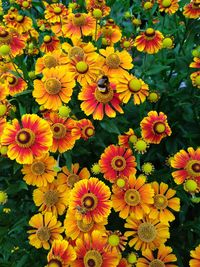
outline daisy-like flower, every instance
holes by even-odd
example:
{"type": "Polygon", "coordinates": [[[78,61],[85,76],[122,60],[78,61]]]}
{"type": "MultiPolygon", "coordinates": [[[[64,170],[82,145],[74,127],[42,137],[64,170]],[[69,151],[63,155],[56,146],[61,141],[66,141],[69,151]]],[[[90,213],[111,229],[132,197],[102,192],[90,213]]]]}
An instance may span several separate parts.
{"type": "Polygon", "coordinates": [[[190,77],[192,81],[193,86],[199,88],[200,90],[200,71],[199,71],[192,73],[190,76],[190,77]]]}
{"type": "Polygon", "coordinates": [[[100,36],[104,37],[102,39],[102,43],[106,45],[114,45],[112,44],[116,43],[121,40],[122,35],[120,27],[114,23],[115,22],[111,19],[108,19],[105,26],[102,26],[99,30],[97,34],[97,38],[101,37],[100,36]]]}
{"type": "Polygon", "coordinates": [[[56,167],[56,161],[51,155],[50,157],[48,153],[46,154],[45,154],[40,157],[34,159],[32,163],[33,164],[29,164],[23,165],[23,167],[21,171],[24,176],[23,178],[28,185],[34,185],[32,186],[42,187],[47,186],[48,183],[52,183],[57,173],[54,170],[55,165],[56,167]]]}
{"type": "Polygon", "coordinates": [[[61,66],[57,66],[57,67],[49,69],[44,69],[43,72],[43,76],[42,80],[34,80],[34,84],[33,97],[35,97],[38,104],[42,105],[47,109],[57,110],[62,106],[62,102],[67,103],[70,101],[73,91],[73,87],[75,86],[75,82],[72,76],[67,73],[66,68],[61,66]]]}
{"type": "Polygon", "coordinates": [[[60,45],[60,43],[59,39],[55,36],[45,35],[43,41],[43,42],[40,47],[40,50],[45,53],[55,51],[53,50],[58,50],[60,45]]]}
{"type": "Polygon", "coordinates": [[[159,10],[160,12],[164,12],[169,14],[170,15],[174,14],[178,9],[179,7],[178,0],[158,0],[159,10]]]}
{"type": "Polygon", "coordinates": [[[140,126],[142,131],[142,136],[148,143],[159,144],[164,137],[172,135],[171,134],[171,130],[168,124],[167,120],[167,116],[162,112],[157,113],[157,111],[150,111],[148,114],[148,116],[143,118],[144,119],[140,122],[140,126]]]}
{"type": "Polygon", "coordinates": [[[130,142],[131,144],[136,142],[137,140],[137,136],[135,134],[133,129],[131,128],[129,128],[129,130],[123,134],[118,136],[118,144],[123,147],[128,148],[130,148],[130,144],[129,146],[130,142]]]}
{"type": "Polygon", "coordinates": [[[136,165],[135,158],[132,153],[131,149],[113,145],[109,145],[104,151],[100,158],[99,163],[100,167],[105,179],[106,179],[113,183],[120,176],[124,176],[129,177],[130,174],[135,174],[136,172],[136,168],[135,170],[136,165]]]}
{"type": "Polygon", "coordinates": [[[58,180],[61,181],[65,182],[70,189],[72,189],[76,183],[80,180],[85,179],[89,179],[90,175],[90,173],[86,167],[80,169],[80,167],[79,163],[74,163],[76,164],[72,164],[70,170],[65,166],[62,168],[62,172],[58,174],[58,180]]]}
{"type": "Polygon", "coordinates": [[[63,32],[65,36],[66,37],[70,38],[73,36],[77,36],[75,37],[80,38],[83,36],[87,36],[92,34],[92,33],[95,29],[96,25],[96,21],[93,17],[88,14],[84,13],[78,13],[74,14],[72,13],[68,15],[68,19],[66,23],[63,26],[63,32]]]}
{"type": "Polygon", "coordinates": [[[165,243],[168,238],[170,237],[169,228],[169,224],[162,223],[157,219],[154,220],[149,218],[148,216],[143,217],[143,219],[139,220],[136,219],[134,214],[132,213],[127,219],[125,224],[125,228],[128,228],[129,230],[125,232],[125,236],[130,237],[132,238],[129,242],[129,246],[132,247],[134,246],[134,249],[137,250],[146,251],[144,250],[149,249],[153,250],[160,247],[161,245],[165,243]]]}
{"type": "Polygon", "coordinates": [[[191,147],[190,147],[186,150],[188,151],[182,150],[181,150],[177,153],[176,153],[171,161],[171,166],[176,169],[180,169],[178,170],[173,172],[172,175],[176,184],[181,184],[187,179],[194,179],[200,186],[200,148],[197,148],[197,150],[195,150],[191,147]]]}
{"type": "Polygon", "coordinates": [[[56,113],[51,112],[47,117],[46,115],[47,122],[50,124],[51,130],[53,134],[53,143],[51,147],[50,146],[50,151],[56,153],[54,152],[59,151],[59,153],[63,153],[67,151],[68,150],[72,149],[75,143],[75,141],[79,138],[76,136],[72,136],[72,130],[75,126],[75,123],[73,119],[69,118],[63,118],[61,117],[56,113]]]}
{"type": "Polygon", "coordinates": [[[51,68],[55,68],[56,66],[65,65],[66,65],[68,61],[68,57],[61,51],[63,50],[54,50],[53,52],[49,52],[47,53],[42,57],[37,59],[35,67],[35,74],[40,74],[46,68],[50,69],[51,68]]]}
{"type": "Polygon", "coordinates": [[[107,219],[105,219],[101,222],[96,223],[93,219],[90,223],[86,223],[82,220],[80,220],[76,219],[75,212],[71,210],[68,210],[66,216],[65,221],[64,219],[64,224],[66,236],[71,238],[73,240],[77,240],[75,239],[79,238],[83,240],[85,235],[91,235],[91,233],[95,230],[97,230],[101,232],[105,232],[106,230],[105,226],[107,223],[107,219]]]}
{"type": "Polygon", "coordinates": [[[198,19],[200,16],[200,4],[199,0],[192,0],[189,4],[185,5],[184,8],[183,15],[188,18],[191,19],[198,19]]]}
{"type": "Polygon", "coordinates": [[[195,250],[190,251],[190,254],[192,258],[189,263],[189,266],[192,267],[196,267],[200,266],[200,245],[198,245],[195,249],[195,250]]]}
{"type": "Polygon", "coordinates": [[[137,267],[178,267],[176,266],[178,265],[174,264],[177,260],[176,256],[175,255],[170,252],[172,252],[172,248],[168,246],[166,246],[162,244],[156,252],[157,253],[153,253],[150,249],[146,249],[145,251],[142,251],[142,256],[144,257],[138,258],[138,260],[136,266],[137,267]]]}
{"type": "Polygon", "coordinates": [[[123,76],[117,78],[118,84],[117,82],[116,90],[119,95],[120,100],[124,103],[128,103],[128,102],[132,96],[133,100],[133,101],[135,105],[138,105],[144,102],[149,94],[149,88],[147,84],[141,79],[139,79],[132,75],[127,72],[126,71],[123,75],[123,76]]]}
{"type": "Polygon", "coordinates": [[[125,219],[132,213],[134,214],[136,219],[142,219],[144,215],[149,213],[150,211],[150,204],[153,204],[153,200],[154,192],[151,186],[151,184],[145,184],[146,180],[144,177],[140,177],[136,179],[135,175],[130,175],[128,180],[125,186],[122,188],[114,184],[112,188],[113,194],[111,198],[113,203],[113,207],[116,212],[120,212],[119,215],[121,218],[125,219]]]}
{"type": "Polygon", "coordinates": [[[71,246],[67,240],[54,240],[50,251],[47,256],[48,263],[47,267],[66,267],[70,266],[72,262],[76,259],[76,254],[74,249],[72,245],[71,246]]]}
{"type": "Polygon", "coordinates": [[[154,189],[155,194],[154,198],[154,202],[150,209],[149,218],[156,219],[158,218],[161,222],[170,222],[176,219],[175,218],[175,217],[171,211],[171,210],[176,211],[180,211],[180,199],[176,197],[174,197],[176,193],[176,191],[168,187],[168,185],[162,182],[161,182],[160,186],[157,182],[153,182],[152,184],[152,188],[154,189]]]}
{"type": "Polygon", "coordinates": [[[101,120],[103,119],[105,114],[109,117],[113,118],[114,117],[116,116],[116,111],[117,111],[122,114],[123,112],[122,108],[120,106],[120,102],[118,94],[116,92],[116,87],[114,83],[110,83],[107,76],[104,75],[95,83],[90,84],[83,86],[81,91],[78,96],[78,99],[83,101],[81,104],[81,108],[85,113],[88,116],[92,114],[93,118],[94,119],[101,120]]]}
{"type": "Polygon", "coordinates": [[[54,180],[54,181],[46,186],[37,188],[33,192],[33,200],[36,206],[40,206],[39,211],[43,213],[50,212],[52,212],[55,216],[59,215],[63,215],[68,205],[69,194],[69,190],[66,184],[63,183],[58,180],[54,180]]]}
{"type": "Polygon", "coordinates": [[[87,119],[83,119],[78,121],[77,120],[75,128],[72,129],[72,135],[75,136],[79,136],[79,138],[81,138],[86,141],[87,140],[91,137],[94,136],[95,132],[95,129],[91,121],[87,119]]]}
{"type": "Polygon", "coordinates": [[[36,229],[29,230],[28,233],[30,234],[28,238],[29,238],[29,242],[30,244],[38,249],[42,247],[47,250],[51,249],[50,248],[50,243],[52,243],[54,239],[55,240],[61,240],[63,239],[61,234],[64,230],[63,226],[62,228],[61,226],[61,222],[57,221],[57,219],[55,215],[54,216],[51,212],[47,212],[43,215],[39,213],[31,217],[30,222],[29,220],[29,225],[36,229]]]}
{"type": "Polygon", "coordinates": [[[136,46],[137,50],[141,52],[146,52],[149,54],[153,54],[158,53],[158,52],[162,47],[162,42],[164,37],[161,32],[152,28],[148,28],[138,36],[136,37],[135,41],[134,46],[136,46]]]}
{"type": "Polygon", "coordinates": [[[27,16],[24,16],[20,14],[17,14],[17,15],[15,19],[15,24],[13,26],[18,33],[22,34],[27,32],[31,30],[32,29],[32,25],[33,23],[31,18],[27,16]]]}
{"type": "Polygon", "coordinates": [[[59,22],[59,23],[67,20],[67,17],[69,13],[66,7],[66,6],[61,3],[50,4],[50,5],[45,2],[44,3],[46,8],[44,12],[45,19],[51,23],[53,24],[54,23],[59,22]]]}
{"type": "Polygon", "coordinates": [[[77,259],[73,262],[71,266],[74,267],[88,267],[92,266],[105,267],[117,267],[117,265],[119,261],[119,256],[117,252],[111,252],[105,251],[105,247],[107,240],[103,235],[102,237],[102,232],[98,231],[93,231],[90,237],[89,235],[88,235],[84,237],[84,240],[80,239],[76,239],[76,245],[75,250],[77,255],[77,259]]]}
{"type": "Polygon", "coordinates": [[[102,222],[106,218],[107,218],[111,211],[111,204],[110,197],[111,193],[109,187],[105,185],[102,181],[100,181],[96,178],[90,178],[89,180],[85,179],[77,182],[72,190],[69,205],[69,209],[76,211],[75,215],[77,220],[83,220],[84,223],[90,223],[93,221],[97,222],[102,222]]]}
{"type": "Polygon", "coordinates": [[[115,51],[114,47],[108,46],[110,47],[106,47],[106,49],[100,49],[100,53],[102,56],[104,63],[102,68],[103,72],[107,74],[108,76],[113,75],[119,75],[117,76],[124,75],[125,71],[133,68],[132,59],[132,58],[129,53],[125,50],[121,51],[115,51]]]}
{"type": "Polygon", "coordinates": [[[105,0],[86,0],[86,6],[87,10],[91,12],[95,10],[101,11],[101,17],[103,17],[109,15],[110,11],[110,7],[106,6],[106,4],[105,0]]]}
{"type": "Polygon", "coordinates": [[[6,126],[1,137],[1,145],[8,145],[8,149],[7,156],[12,160],[16,159],[17,162],[21,164],[32,164],[34,157],[39,157],[48,152],[49,148],[52,144],[52,133],[49,125],[46,121],[35,114],[24,114],[21,119],[21,125],[17,119],[14,119],[11,124],[9,122],[6,126]]]}
{"type": "Polygon", "coordinates": [[[200,68],[200,57],[194,57],[193,61],[189,66],[189,67],[194,68],[200,68]]]}
{"type": "Polygon", "coordinates": [[[121,232],[117,230],[118,231],[111,232],[113,231],[108,231],[106,232],[108,239],[105,249],[106,251],[113,252],[117,251],[118,255],[120,255],[123,250],[124,252],[127,242],[127,237],[124,236],[121,232]]]}
{"type": "Polygon", "coordinates": [[[17,94],[22,92],[27,89],[27,83],[20,77],[16,77],[15,75],[11,74],[7,75],[6,74],[6,79],[5,84],[8,88],[9,89],[9,93],[12,97],[13,96],[17,94]]]}

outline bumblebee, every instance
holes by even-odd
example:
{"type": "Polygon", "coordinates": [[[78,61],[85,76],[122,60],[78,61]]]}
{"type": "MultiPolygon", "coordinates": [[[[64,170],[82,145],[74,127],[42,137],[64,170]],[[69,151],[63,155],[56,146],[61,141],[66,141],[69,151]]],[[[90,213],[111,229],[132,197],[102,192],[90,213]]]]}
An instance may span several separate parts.
{"type": "Polygon", "coordinates": [[[97,81],[97,85],[100,92],[105,93],[108,89],[109,84],[109,80],[107,76],[105,75],[104,75],[97,81]]]}
{"type": "Polygon", "coordinates": [[[79,206],[76,206],[77,211],[81,214],[83,214],[83,215],[87,213],[87,209],[83,207],[78,205],[79,206]]]}

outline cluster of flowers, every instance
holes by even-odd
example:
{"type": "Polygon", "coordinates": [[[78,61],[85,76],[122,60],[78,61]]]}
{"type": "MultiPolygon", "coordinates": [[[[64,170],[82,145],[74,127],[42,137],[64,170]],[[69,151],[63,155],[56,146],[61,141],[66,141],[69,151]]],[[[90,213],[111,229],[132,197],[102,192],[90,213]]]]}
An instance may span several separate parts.
{"type": "MultiPolygon", "coordinates": [[[[23,178],[27,184],[38,187],[33,191],[33,200],[40,212],[30,218],[29,224],[33,229],[29,230],[29,243],[37,248],[50,249],[47,257],[48,267],[102,267],[128,267],[135,263],[137,267],[154,267],[175,266],[176,259],[171,247],[164,245],[170,235],[169,230],[170,224],[175,218],[173,211],[180,211],[180,199],[176,196],[176,191],[163,182],[147,182],[147,176],[154,169],[150,163],[143,164],[143,174],[137,174],[134,153],[144,154],[151,144],[159,144],[163,138],[171,135],[171,129],[163,112],[151,111],[140,122],[141,137],[137,135],[132,128],[119,136],[118,145],[110,144],[100,156],[99,162],[93,165],[92,170],[94,175],[102,174],[103,180],[92,176],[87,168],[80,168],[79,163],[72,164],[71,168],[59,165],[59,159],[67,150],[72,150],[79,139],[87,140],[96,135],[93,120],[102,120],[105,116],[113,118],[119,113],[124,114],[123,107],[132,99],[134,106],[143,103],[147,98],[154,103],[159,97],[142,79],[130,73],[133,67],[133,59],[130,51],[134,46],[140,52],[154,54],[163,49],[173,49],[173,38],[165,36],[159,31],[149,27],[134,39],[123,37],[120,27],[111,19],[105,19],[111,11],[104,0],[86,0],[86,13],[78,12],[79,6],[76,2],[70,3],[68,7],[61,3],[49,4],[44,1],[44,18],[35,21],[24,12],[32,8],[31,0],[26,1],[16,0],[16,5],[12,6],[4,16],[0,28],[0,134],[1,154],[23,165],[22,170],[23,178]],[[13,96],[20,94],[33,87],[32,96],[40,107],[39,114],[25,114],[19,119],[9,120],[15,107],[10,104],[13,96]],[[24,53],[36,57],[35,68],[26,75],[13,60],[24,53]],[[78,91],[78,99],[83,112],[92,119],[78,119],[66,104],[70,103],[75,91],[78,91]],[[125,233],[115,229],[107,230],[108,218],[112,209],[124,222],[125,233]],[[135,249],[124,258],[126,245],[135,249]],[[120,42],[121,49],[117,50],[113,45],[120,42]],[[63,227],[60,220],[65,215],[63,227]]],[[[177,170],[172,173],[175,183],[180,184],[184,183],[184,188],[193,195],[200,190],[200,149],[194,150],[191,146],[187,152],[182,150],[173,156],[170,161],[171,166],[177,170]]],[[[149,9],[157,3],[159,11],[172,15],[179,9],[178,0],[143,1],[144,8],[149,9]]],[[[183,10],[183,16],[194,19],[200,17],[200,4],[198,0],[192,0],[183,10]]],[[[200,265],[200,246],[190,254],[195,258],[189,262],[191,267],[200,265]]],[[[200,89],[200,71],[191,74],[192,84],[200,89]]],[[[196,51],[194,61],[189,67],[200,68],[200,52],[196,51]]],[[[140,26],[140,20],[135,18],[133,24],[140,26]]]]}

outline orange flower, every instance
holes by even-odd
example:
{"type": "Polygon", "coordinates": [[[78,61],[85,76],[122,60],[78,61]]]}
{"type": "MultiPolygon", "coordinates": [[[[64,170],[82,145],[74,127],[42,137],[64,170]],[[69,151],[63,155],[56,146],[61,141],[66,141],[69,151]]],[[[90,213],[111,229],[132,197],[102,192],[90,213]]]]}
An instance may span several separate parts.
{"type": "Polygon", "coordinates": [[[87,119],[83,119],[78,121],[77,120],[75,128],[72,129],[72,136],[76,136],[78,139],[78,137],[81,138],[86,141],[87,140],[91,137],[94,136],[95,132],[95,129],[91,121],[87,119]]]}
{"type": "Polygon", "coordinates": [[[155,194],[154,198],[154,202],[150,209],[149,218],[156,219],[158,218],[161,222],[170,222],[174,220],[175,220],[175,216],[173,214],[170,210],[179,211],[180,209],[180,199],[176,197],[174,197],[176,193],[176,191],[170,188],[168,188],[168,185],[162,182],[161,182],[160,186],[157,182],[153,182],[152,184],[152,188],[154,189],[155,194]]]}
{"type": "Polygon", "coordinates": [[[191,3],[188,4],[184,6],[184,8],[183,15],[188,18],[193,19],[198,19],[200,16],[200,4],[199,0],[192,0],[191,3]]]}
{"type": "Polygon", "coordinates": [[[103,26],[99,29],[97,34],[97,38],[101,38],[99,37],[102,36],[102,42],[106,44],[106,45],[110,45],[110,46],[117,42],[121,40],[122,35],[120,27],[116,25],[112,19],[108,19],[105,26],[103,26]]]}
{"type": "Polygon", "coordinates": [[[24,165],[21,171],[24,175],[23,179],[24,179],[27,184],[40,187],[41,186],[47,186],[48,183],[52,183],[56,174],[55,170],[54,172],[54,168],[56,165],[56,161],[51,155],[50,157],[48,153],[41,156],[42,157],[35,158],[31,164],[24,165]]]}
{"type": "Polygon", "coordinates": [[[200,71],[199,71],[192,73],[190,76],[190,77],[192,81],[193,86],[199,88],[200,90],[200,71]]]}
{"type": "Polygon", "coordinates": [[[45,19],[51,23],[62,22],[67,20],[67,17],[69,13],[65,5],[64,5],[60,3],[50,4],[50,5],[45,2],[44,3],[46,8],[44,12],[45,19]]]}
{"type": "Polygon", "coordinates": [[[113,252],[117,251],[118,255],[121,256],[121,252],[124,251],[127,243],[127,237],[124,236],[121,232],[117,230],[118,231],[108,231],[106,232],[108,239],[105,249],[106,251],[113,252]]]}
{"type": "Polygon", "coordinates": [[[61,234],[64,230],[63,226],[62,228],[61,226],[61,222],[57,221],[57,218],[51,212],[47,212],[43,215],[39,213],[31,217],[29,224],[31,226],[36,229],[30,230],[27,232],[31,235],[29,235],[29,242],[30,244],[38,249],[42,247],[47,250],[51,249],[50,248],[50,243],[52,243],[54,239],[55,240],[62,240],[62,238],[61,234]]]}
{"type": "Polygon", "coordinates": [[[172,252],[172,248],[168,246],[164,246],[163,243],[159,248],[156,253],[157,256],[154,256],[152,251],[149,249],[144,250],[146,251],[142,251],[143,258],[139,258],[137,262],[136,267],[162,266],[165,267],[177,267],[177,265],[173,264],[177,259],[175,255],[170,252],[172,252]]]}
{"type": "Polygon", "coordinates": [[[16,31],[21,34],[24,33],[25,33],[31,30],[33,26],[32,25],[33,23],[31,18],[27,16],[24,16],[20,14],[17,14],[16,18],[15,19],[15,25],[13,25],[16,31]]]}
{"type": "Polygon", "coordinates": [[[144,102],[149,94],[149,88],[147,84],[146,85],[142,79],[139,79],[131,74],[125,72],[124,71],[123,76],[119,77],[116,78],[118,82],[116,88],[116,90],[119,95],[120,100],[124,103],[128,103],[128,102],[132,96],[133,97],[133,101],[135,105],[138,105],[144,102]]]}
{"type": "Polygon", "coordinates": [[[76,254],[74,249],[72,245],[71,246],[67,240],[54,240],[50,251],[47,256],[48,263],[47,267],[60,267],[58,266],[66,267],[70,266],[72,262],[76,259],[76,254]]]}
{"type": "Polygon", "coordinates": [[[104,62],[104,64],[102,70],[105,73],[109,76],[112,75],[118,75],[118,76],[122,75],[128,70],[133,68],[132,59],[132,58],[129,53],[125,50],[121,51],[122,52],[116,51],[115,51],[114,47],[109,47],[111,46],[107,47],[105,48],[107,49],[101,49],[99,50],[101,55],[103,56],[102,58],[104,62]]]}
{"type": "Polygon", "coordinates": [[[181,150],[177,153],[176,153],[171,161],[171,166],[176,169],[180,169],[178,170],[173,172],[172,175],[174,179],[174,180],[177,184],[181,184],[187,179],[193,179],[197,181],[200,187],[200,148],[199,148],[195,151],[192,147],[188,147],[187,152],[185,150],[181,150]]]}
{"type": "Polygon", "coordinates": [[[167,122],[167,116],[162,112],[157,113],[157,111],[150,111],[148,114],[148,116],[143,118],[143,119],[140,123],[141,128],[142,132],[142,136],[148,143],[159,144],[164,137],[172,135],[171,134],[171,130],[167,122]]]}
{"type": "Polygon", "coordinates": [[[194,57],[193,61],[189,66],[189,67],[194,68],[200,68],[200,58],[196,57],[194,57]]]}
{"type": "Polygon", "coordinates": [[[199,245],[194,249],[196,250],[192,250],[190,253],[190,254],[193,259],[190,260],[189,265],[191,267],[199,267],[200,265],[200,245],[199,245]]]}
{"type": "Polygon", "coordinates": [[[174,14],[178,9],[179,7],[178,0],[158,0],[159,10],[160,12],[164,12],[169,14],[170,15],[174,14]]]}
{"type": "Polygon", "coordinates": [[[157,31],[159,30],[155,30],[152,28],[147,28],[145,32],[141,33],[140,35],[136,37],[135,41],[134,46],[136,46],[137,50],[141,52],[146,52],[149,54],[154,54],[158,52],[162,47],[162,42],[164,38],[164,37],[161,32],[157,31]]]}
{"type": "Polygon", "coordinates": [[[8,74],[10,75],[6,75],[6,80],[5,84],[8,88],[9,89],[9,93],[12,97],[13,96],[26,90],[28,85],[27,84],[21,77],[17,77],[12,74],[8,74]]]}
{"type": "Polygon", "coordinates": [[[45,35],[43,41],[42,45],[40,47],[41,52],[47,53],[48,52],[52,52],[54,50],[58,50],[60,45],[60,43],[59,39],[55,36],[53,36],[45,35]]]}
{"type": "Polygon", "coordinates": [[[68,19],[66,23],[63,26],[63,32],[65,36],[66,37],[70,38],[73,36],[77,36],[75,37],[80,38],[83,36],[87,36],[92,34],[92,33],[95,29],[96,25],[96,21],[93,17],[88,14],[84,13],[78,13],[74,14],[72,13],[68,15],[68,19]]]}
{"type": "Polygon", "coordinates": [[[135,158],[132,154],[132,153],[131,149],[127,149],[123,147],[112,145],[110,145],[105,149],[103,154],[101,156],[99,163],[101,170],[101,171],[104,175],[104,178],[108,180],[113,183],[118,177],[123,176],[129,177],[130,174],[135,174],[136,172],[136,168],[135,170],[136,165],[135,158]]]}
{"type": "Polygon", "coordinates": [[[42,80],[35,80],[34,83],[33,97],[35,97],[37,102],[41,105],[42,105],[47,109],[58,110],[59,107],[62,106],[62,102],[67,103],[70,101],[73,91],[74,90],[72,90],[75,85],[75,81],[74,81],[72,76],[67,73],[66,68],[61,66],[57,66],[57,67],[49,69],[44,69],[43,72],[43,76],[42,80]]]}
{"type": "Polygon", "coordinates": [[[111,211],[111,201],[109,200],[111,193],[109,187],[105,185],[102,181],[100,181],[96,178],[90,178],[89,180],[85,179],[78,181],[71,192],[71,196],[69,205],[69,209],[76,211],[75,215],[77,220],[83,220],[84,223],[90,223],[94,220],[96,222],[102,222],[106,218],[107,218],[111,211]]]}
{"type": "Polygon", "coordinates": [[[9,94],[9,89],[5,84],[5,83],[0,82],[0,101],[2,101],[6,99],[6,98],[9,94]]]}
{"type": "Polygon", "coordinates": [[[109,15],[110,11],[110,7],[106,6],[106,4],[105,0],[100,0],[102,1],[96,0],[86,0],[85,3],[86,1],[86,6],[87,10],[92,12],[92,11],[96,10],[96,9],[101,11],[102,13],[102,17],[109,15]]]}
{"type": "Polygon", "coordinates": [[[137,180],[134,175],[130,175],[128,181],[126,184],[123,188],[118,187],[117,185],[113,185],[112,189],[113,193],[112,197],[113,207],[116,212],[120,212],[119,215],[121,218],[125,219],[132,213],[134,214],[136,219],[142,219],[144,215],[149,213],[150,211],[150,204],[153,204],[153,200],[154,192],[150,184],[145,184],[146,180],[144,177],[139,177],[137,180]]]}
{"type": "Polygon", "coordinates": [[[135,134],[133,129],[132,128],[128,128],[130,129],[122,135],[119,135],[118,138],[118,144],[123,147],[127,148],[131,148],[130,147],[129,143],[135,143],[137,140],[137,136],[135,134]]]}
{"type": "Polygon", "coordinates": [[[52,133],[49,124],[44,120],[38,116],[34,114],[26,114],[22,116],[21,125],[17,119],[12,120],[12,125],[8,123],[5,128],[1,137],[1,145],[8,145],[8,150],[7,154],[9,158],[13,160],[16,159],[17,162],[21,164],[32,164],[34,157],[38,157],[43,155],[43,154],[48,152],[48,150],[52,143],[52,133]]]}
{"type": "Polygon", "coordinates": [[[160,246],[166,242],[166,241],[170,236],[169,229],[169,225],[167,224],[162,223],[158,220],[153,220],[151,219],[147,216],[142,219],[143,220],[138,220],[136,219],[134,214],[133,213],[126,219],[127,223],[125,223],[125,228],[130,228],[128,229],[130,230],[125,232],[125,236],[130,237],[131,237],[131,241],[130,239],[129,244],[130,247],[134,246],[134,249],[137,250],[146,251],[144,250],[149,249],[153,250],[160,247],[160,246]]]}
{"type": "Polygon", "coordinates": [[[117,252],[106,252],[105,249],[105,245],[107,241],[107,239],[106,238],[102,236],[102,232],[97,231],[93,231],[90,237],[89,235],[88,235],[84,237],[84,240],[80,239],[76,239],[76,245],[75,250],[77,255],[77,259],[73,262],[71,266],[74,267],[87,267],[91,266],[112,267],[117,267],[117,265],[119,261],[119,256],[117,252]]]}
{"type": "Polygon", "coordinates": [[[92,114],[93,119],[103,120],[105,113],[108,117],[112,118],[116,116],[116,111],[120,112],[118,113],[123,113],[123,111],[121,107],[120,106],[120,102],[118,94],[116,92],[116,87],[114,83],[110,83],[107,76],[103,76],[96,82],[98,83],[94,83],[87,85],[83,86],[81,91],[78,96],[78,99],[83,101],[81,104],[81,108],[85,113],[88,116],[92,114]]]}

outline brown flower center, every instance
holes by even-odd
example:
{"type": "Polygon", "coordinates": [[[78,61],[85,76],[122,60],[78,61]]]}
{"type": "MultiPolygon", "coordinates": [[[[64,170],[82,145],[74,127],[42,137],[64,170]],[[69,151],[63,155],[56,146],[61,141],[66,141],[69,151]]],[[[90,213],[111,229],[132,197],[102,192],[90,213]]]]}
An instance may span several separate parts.
{"type": "Polygon", "coordinates": [[[32,173],[35,175],[42,175],[45,171],[45,166],[44,162],[41,161],[37,161],[37,162],[32,163],[31,168],[32,173]]]}
{"type": "Polygon", "coordinates": [[[115,53],[113,53],[109,55],[106,59],[106,64],[107,64],[109,68],[115,69],[119,68],[121,62],[119,56],[115,53]]]}
{"type": "Polygon", "coordinates": [[[70,188],[73,188],[76,183],[80,180],[80,177],[78,175],[74,174],[70,174],[67,179],[67,183],[70,188]]]}
{"type": "Polygon", "coordinates": [[[165,209],[168,205],[168,201],[166,196],[159,194],[158,194],[154,196],[154,206],[158,209],[165,209]]]}
{"type": "Polygon", "coordinates": [[[85,233],[90,231],[93,227],[94,226],[94,222],[92,220],[91,223],[87,224],[82,221],[83,220],[78,220],[77,223],[77,225],[80,230],[81,231],[85,233]]]}
{"type": "Polygon", "coordinates": [[[165,123],[161,122],[156,122],[153,127],[154,132],[157,134],[163,134],[165,132],[166,128],[166,127],[165,123]]]}
{"type": "Polygon", "coordinates": [[[16,77],[12,76],[13,77],[8,77],[7,80],[9,84],[9,86],[13,87],[17,85],[18,81],[18,79],[16,77]]]}
{"type": "Polygon", "coordinates": [[[131,206],[135,206],[139,204],[141,199],[140,196],[139,192],[137,190],[133,189],[128,189],[125,193],[124,198],[125,202],[129,205],[131,206]]]}
{"type": "Polygon", "coordinates": [[[112,168],[116,171],[121,171],[125,169],[126,167],[126,159],[125,161],[124,157],[120,156],[116,156],[112,159],[111,164],[112,168]]]}
{"type": "Polygon", "coordinates": [[[59,93],[61,89],[62,88],[61,83],[58,79],[54,78],[49,78],[51,79],[47,79],[45,83],[45,88],[47,92],[51,95],[54,95],[59,93]]]}
{"type": "Polygon", "coordinates": [[[153,241],[156,237],[157,232],[155,226],[150,223],[146,222],[145,222],[141,224],[140,224],[138,228],[138,235],[140,239],[144,242],[145,242],[149,243],[153,241]]]}
{"type": "Polygon", "coordinates": [[[53,138],[57,139],[61,139],[65,137],[66,133],[66,127],[61,123],[56,123],[52,125],[51,128],[51,129],[53,133],[53,138]]]}
{"type": "Polygon", "coordinates": [[[56,58],[55,58],[52,56],[45,56],[44,60],[44,64],[46,68],[50,68],[55,67],[57,66],[57,62],[56,58]]]}
{"type": "Polygon", "coordinates": [[[83,137],[84,135],[87,139],[88,138],[93,136],[95,132],[93,127],[89,126],[86,126],[86,127],[82,129],[82,130],[83,137]]]}
{"type": "Polygon", "coordinates": [[[153,39],[155,35],[155,30],[152,28],[148,28],[145,32],[145,36],[150,38],[151,39],[152,38],[153,39]]]}
{"type": "Polygon", "coordinates": [[[11,37],[8,31],[4,30],[0,30],[0,44],[9,44],[10,43],[11,37]]]}
{"type": "Polygon", "coordinates": [[[194,176],[192,177],[196,177],[200,176],[200,161],[198,160],[189,160],[186,166],[186,170],[188,171],[189,175],[194,176]]]}
{"type": "Polygon", "coordinates": [[[86,19],[84,15],[80,13],[78,13],[74,15],[73,19],[73,23],[75,26],[79,26],[80,27],[85,25],[86,21],[86,19]]]}
{"type": "Polygon", "coordinates": [[[54,259],[50,260],[50,261],[47,266],[48,267],[62,267],[63,266],[61,262],[62,261],[60,261],[57,259],[54,259]]]}
{"type": "Polygon", "coordinates": [[[51,234],[50,233],[50,229],[49,231],[48,227],[44,226],[44,227],[39,228],[36,233],[37,236],[40,241],[48,241],[50,238],[51,234]]]}
{"type": "Polygon", "coordinates": [[[101,267],[103,262],[102,256],[101,255],[98,251],[94,250],[89,250],[85,255],[83,260],[84,262],[84,267],[101,267]]]}
{"type": "Polygon", "coordinates": [[[89,211],[91,211],[95,209],[98,203],[98,200],[96,196],[92,193],[86,193],[88,194],[84,194],[81,200],[82,207],[89,211]]]}
{"type": "Polygon", "coordinates": [[[69,50],[69,51],[68,55],[70,59],[74,57],[80,59],[78,60],[82,60],[84,56],[84,51],[81,47],[75,46],[73,47],[69,50]]]}
{"type": "Polygon", "coordinates": [[[107,86],[103,92],[98,86],[95,90],[95,94],[94,94],[97,101],[101,103],[105,104],[109,102],[113,99],[114,93],[114,92],[111,87],[108,86],[108,88],[107,86]]]}
{"type": "Polygon", "coordinates": [[[44,195],[44,200],[45,204],[49,207],[53,206],[58,202],[59,198],[58,191],[56,190],[51,190],[47,191],[44,195]]]}
{"type": "Polygon", "coordinates": [[[17,142],[18,146],[25,148],[31,147],[34,143],[35,139],[35,135],[33,131],[29,129],[25,128],[22,128],[17,134],[15,138],[16,144],[17,142]]]}
{"type": "Polygon", "coordinates": [[[154,260],[150,262],[149,266],[152,267],[165,267],[165,265],[162,261],[158,259],[154,259],[154,260]]]}

